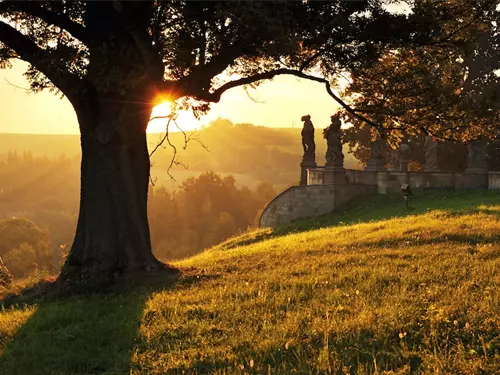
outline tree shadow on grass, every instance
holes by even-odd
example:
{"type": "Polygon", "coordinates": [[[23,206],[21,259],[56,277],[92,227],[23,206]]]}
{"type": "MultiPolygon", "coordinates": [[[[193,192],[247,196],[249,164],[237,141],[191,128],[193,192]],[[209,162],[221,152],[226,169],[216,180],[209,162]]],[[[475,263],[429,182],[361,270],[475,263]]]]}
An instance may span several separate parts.
{"type": "Polygon", "coordinates": [[[197,274],[192,270],[188,270],[179,277],[156,280],[152,283],[123,292],[111,292],[87,295],[75,295],[67,297],[36,300],[31,302],[32,307],[25,305],[14,305],[4,310],[0,318],[16,324],[15,318],[7,316],[27,308],[35,310],[32,314],[10,339],[0,332],[0,374],[18,375],[55,374],[59,375],[98,374],[129,374],[131,366],[131,358],[134,348],[140,339],[138,330],[145,304],[152,293],[163,290],[186,287],[214,276],[197,274]]]}

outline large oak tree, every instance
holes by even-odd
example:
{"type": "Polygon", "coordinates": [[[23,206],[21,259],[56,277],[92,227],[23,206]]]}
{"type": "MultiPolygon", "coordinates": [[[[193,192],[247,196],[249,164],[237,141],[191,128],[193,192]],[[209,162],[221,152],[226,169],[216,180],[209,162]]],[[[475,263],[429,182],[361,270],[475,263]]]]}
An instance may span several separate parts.
{"type": "Polygon", "coordinates": [[[314,2],[292,1],[116,1],[0,1],[0,61],[5,68],[12,60],[20,59],[30,63],[26,74],[33,90],[54,89],[66,96],[73,106],[79,122],[82,152],[80,213],[74,242],[59,279],[63,283],[84,285],[109,281],[127,272],[140,272],[165,268],[152,256],[147,216],[147,197],[150,166],[146,141],[146,128],[157,97],[180,102],[196,111],[207,111],[209,102],[218,102],[224,92],[234,87],[260,82],[281,74],[291,74],[329,84],[327,79],[309,74],[328,73],[331,77],[338,72],[360,67],[377,58],[380,47],[389,43],[416,43],[431,30],[440,33],[432,18],[398,16],[387,12],[382,1],[374,0],[314,2]]]}

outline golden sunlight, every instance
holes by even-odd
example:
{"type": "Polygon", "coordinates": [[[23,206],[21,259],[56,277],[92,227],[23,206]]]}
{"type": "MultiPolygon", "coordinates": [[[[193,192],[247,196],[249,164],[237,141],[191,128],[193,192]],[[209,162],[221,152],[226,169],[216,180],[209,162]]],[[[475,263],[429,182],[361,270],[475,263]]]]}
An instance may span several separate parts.
{"type": "MultiPolygon", "coordinates": [[[[151,119],[148,125],[147,133],[160,133],[165,132],[169,119],[169,115],[171,114],[172,102],[165,101],[154,107],[151,115],[151,119]]],[[[171,121],[169,128],[169,132],[176,132],[181,130],[186,131],[198,130],[202,125],[200,121],[196,119],[192,113],[188,111],[178,111],[175,121],[171,121]]]]}

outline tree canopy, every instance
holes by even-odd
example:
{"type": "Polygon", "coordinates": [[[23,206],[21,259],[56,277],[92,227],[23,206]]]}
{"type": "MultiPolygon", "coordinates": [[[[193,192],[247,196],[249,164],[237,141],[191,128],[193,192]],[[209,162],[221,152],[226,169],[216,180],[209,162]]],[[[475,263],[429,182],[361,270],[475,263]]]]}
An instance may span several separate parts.
{"type": "Polygon", "coordinates": [[[284,1],[115,1],[102,2],[84,1],[3,1],[0,6],[2,17],[0,37],[3,46],[0,55],[4,66],[14,59],[19,58],[31,64],[27,74],[32,89],[57,88],[72,100],[72,96],[92,89],[104,94],[114,92],[122,95],[139,81],[146,80],[160,93],[171,99],[190,97],[209,102],[219,101],[223,92],[238,85],[248,84],[280,74],[304,73],[321,61],[321,69],[330,75],[350,67],[362,65],[368,56],[374,57],[379,46],[383,43],[420,38],[418,27],[412,37],[408,31],[407,16],[390,14],[379,1],[342,1],[320,2],[284,1]]]}
{"type": "MultiPolygon", "coordinates": [[[[345,120],[352,122],[355,126],[349,130],[346,140],[353,143],[356,139],[362,142],[366,137],[361,134],[367,123],[355,115],[360,115],[378,124],[384,134],[395,147],[404,137],[420,134],[430,135],[439,139],[463,142],[483,136],[493,137],[499,134],[498,120],[500,115],[498,104],[499,65],[498,32],[497,22],[500,18],[496,1],[471,2],[467,1],[450,1],[439,4],[454,14],[453,19],[442,18],[443,36],[434,42],[423,45],[407,45],[396,48],[386,47],[375,63],[369,66],[351,70],[351,80],[344,93],[353,108],[351,113],[346,112],[345,120]]],[[[425,11],[423,1],[413,12],[425,11]]]]}

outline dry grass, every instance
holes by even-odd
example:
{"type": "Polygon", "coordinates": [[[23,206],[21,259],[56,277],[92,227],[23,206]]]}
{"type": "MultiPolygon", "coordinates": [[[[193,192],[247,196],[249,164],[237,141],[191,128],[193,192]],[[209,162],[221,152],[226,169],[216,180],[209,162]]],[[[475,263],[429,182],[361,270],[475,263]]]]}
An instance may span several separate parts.
{"type": "MultiPolygon", "coordinates": [[[[499,230],[500,198],[490,193],[453,196],[443,203],[436,192],[419,195],[426,209],[409,216],[386,214],[386,219],[348,225],[348,215],[335,215],[307,225],[302,223],[275,231],[262,231],[241,237],[178,264],[184,268],[193,267],[197,270],[188,281],[147,293],[139,292],[118,295],[75,297],[26,308],[13,308],[0,313],[0,337],[2,344],[0,373],[9,374],[365,374],[500,374],[500,253],[499,230]],[[328,219],[334,226],[311,230],[314,226],[328,225],[328,219]],[[263,241],[249,240],[263,235],[270,238],[263,241]],[[433,198],[441,205],[431,205],[433,198]]],[[[374,210],[372,217],[380,216],[380,210],[374,210]]],[[[359,216],[370,217],[366,210],[359,216]]]]}

